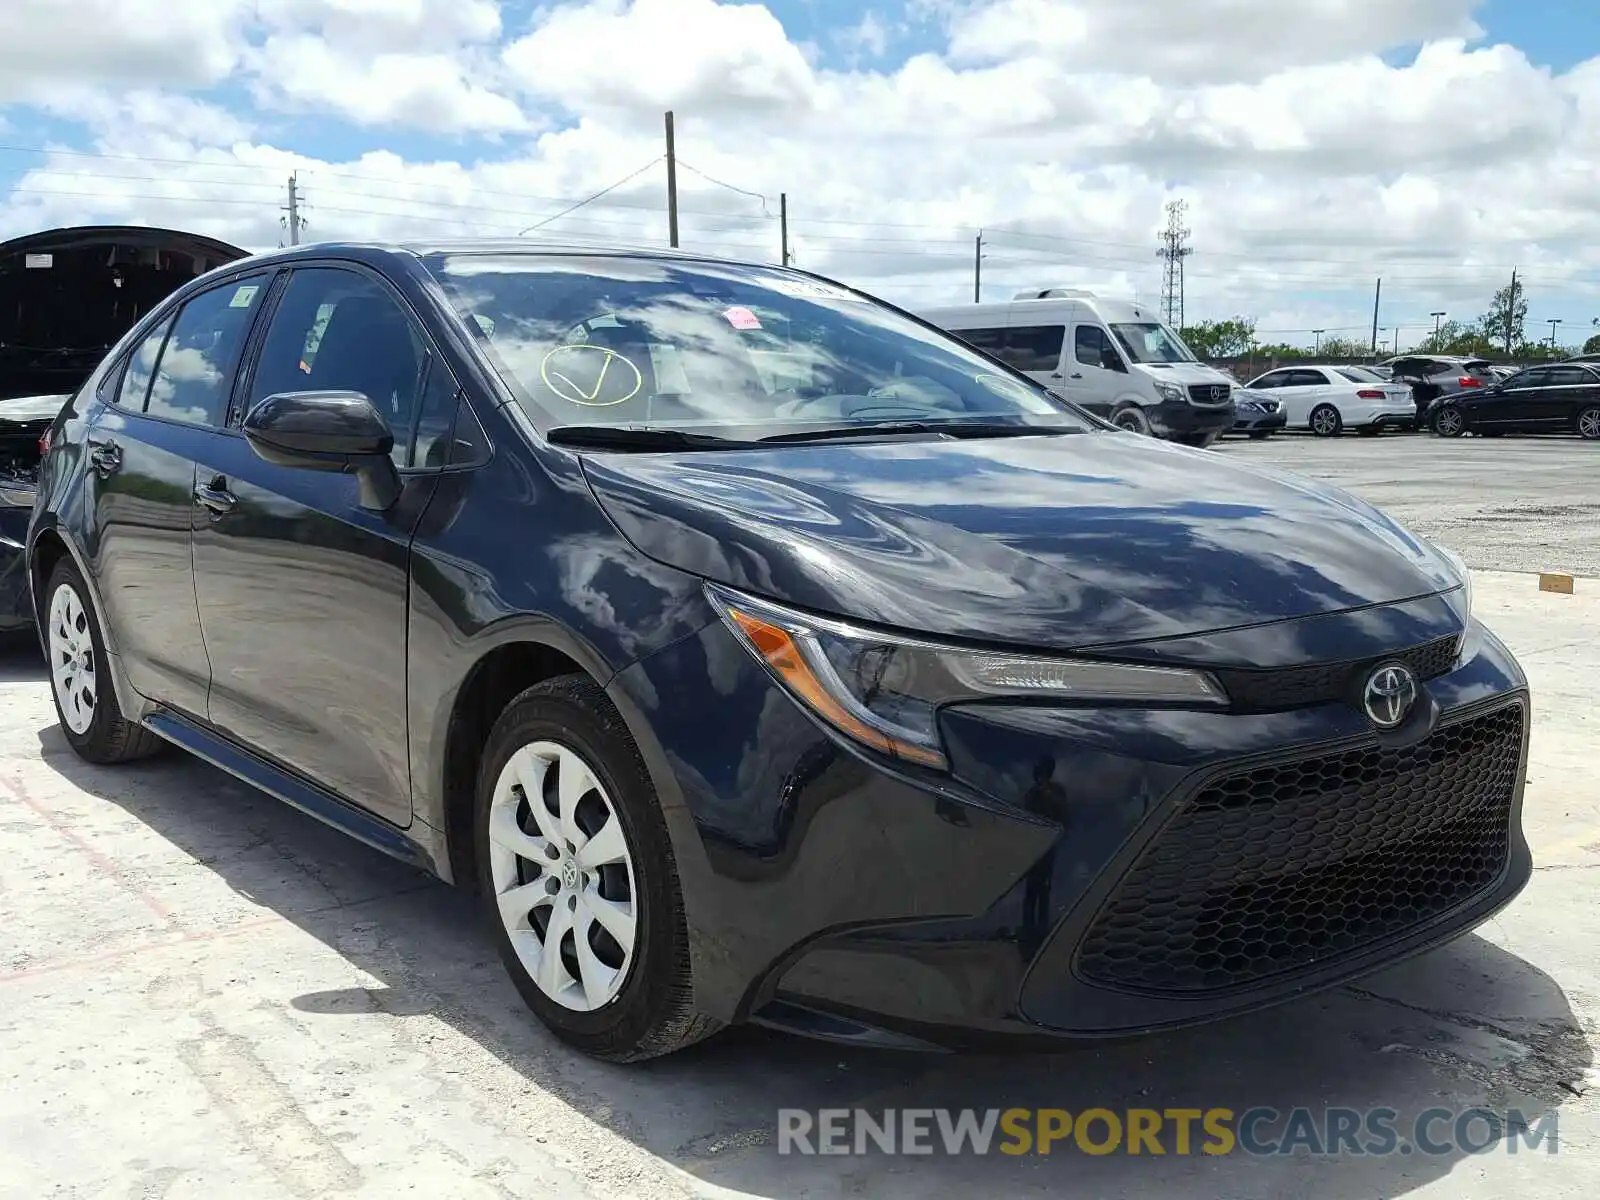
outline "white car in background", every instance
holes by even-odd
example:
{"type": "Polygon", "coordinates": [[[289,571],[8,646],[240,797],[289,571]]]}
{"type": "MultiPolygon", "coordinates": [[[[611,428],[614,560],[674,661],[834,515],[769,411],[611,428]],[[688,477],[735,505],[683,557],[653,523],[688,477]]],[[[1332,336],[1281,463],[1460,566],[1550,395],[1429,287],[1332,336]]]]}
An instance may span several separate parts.
{"type": "Polygon", "coordinates": [[[1245,386],[1251,391],[1264,392],[1281,402],[1286,418],[1286,429],[1308,429],[1320,436],[1336,436],[1348,428],[1369,436],[1387,428],[1414,429],[1418,417],[1410,386],[1390,382],[1365,367],[1349,365],[1302,365],[1279,368],[1265,373],[1245,386]]]}

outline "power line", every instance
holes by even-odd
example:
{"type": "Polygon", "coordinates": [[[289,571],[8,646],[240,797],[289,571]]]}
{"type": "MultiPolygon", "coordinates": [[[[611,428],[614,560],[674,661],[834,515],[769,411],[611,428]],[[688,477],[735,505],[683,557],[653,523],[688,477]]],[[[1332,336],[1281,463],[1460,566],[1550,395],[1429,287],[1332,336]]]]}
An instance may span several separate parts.
{"type": "Polygon", "coordinates": [[[543,227],[599,199],[643,174],[662,161],[664,156],[658,156],[616,182],[586,198],[573,204],[554,215],[544,219],[520,231],[518,236],[522,236],[532,231],[543,227]]]}

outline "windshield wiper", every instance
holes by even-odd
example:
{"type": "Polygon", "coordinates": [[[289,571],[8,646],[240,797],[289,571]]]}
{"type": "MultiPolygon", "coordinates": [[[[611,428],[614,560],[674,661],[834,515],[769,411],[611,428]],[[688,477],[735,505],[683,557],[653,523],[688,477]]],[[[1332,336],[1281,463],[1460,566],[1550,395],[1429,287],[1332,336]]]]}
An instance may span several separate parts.
{"type": "Polygon", "coordinates": [[[1048,426],[987,422],[939,422],[906,421],[865,423],[766,436],[760,439],[761,443],[806,442],[890,435],[934,433],[959,438],[1023,436],[1049,436],[1082,433],[1083,429],[1073,426],[1048,426]]]}
{"type": "Polygon", "coordinates": [[[597,425],[570,425],[552,427],[545,436],[553,444],[580,447],[626,450],[680,450],[750,448],[756,443],[673,429],[635,428],[597,425]]]}

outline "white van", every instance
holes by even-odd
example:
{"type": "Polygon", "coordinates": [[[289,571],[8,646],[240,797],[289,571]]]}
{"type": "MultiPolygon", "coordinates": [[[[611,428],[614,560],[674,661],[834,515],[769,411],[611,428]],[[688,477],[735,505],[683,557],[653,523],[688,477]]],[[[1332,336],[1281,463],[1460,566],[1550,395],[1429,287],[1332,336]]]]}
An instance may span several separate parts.
{"type": "Polygon", "coordinates": [[[1235,423],[1234,379],[1198,361],[1176,333],[1160,321],[1156,313],[1136,303],[1103,299],[1088,291],[1055,288],[1025,291],[1008,302],[965,305],[921,311],[918,315],[1020,371],[1074,403],[1124,429],[1207,447],[1235,423]]]}

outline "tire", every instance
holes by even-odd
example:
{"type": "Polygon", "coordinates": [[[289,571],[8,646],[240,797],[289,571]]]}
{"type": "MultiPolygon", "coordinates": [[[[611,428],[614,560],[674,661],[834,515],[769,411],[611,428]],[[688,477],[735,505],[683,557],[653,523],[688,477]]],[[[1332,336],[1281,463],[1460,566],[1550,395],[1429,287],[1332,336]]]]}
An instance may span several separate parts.
{"type": "Polygon", "coordinates": [[[1337,408],[1330,404],[1320,404],[1310,412],[1308,424],[1312,432],[1318,436],[1328,437],[1337,436],[1343,431],[1342,417],[1337,408]]]}
{"type": "Polygon", "coordinates": [[[1600,440],[1600,406],[1588,406],[1581,410],[1577,416],[1575,423],[1575,427],[1579,437],[1585,440],[1600,440]]]}
{"type": "Polygon", "coordinates": [[[1452,404],[1447,404],[1435,411],[1431,421],[1433,431],[1437,436],[1449,438],[1460,437],[1467,430],[1464,416],[1459,408],[1452,404]]]}
{"type": "Polygon", "coordinates": [[[603,691],[584,675],[549,680],[519,694],[494,723],[478,774],[474,834],[484,914],[508,972],[527,1005],[559,1039],[593,1056],[616,1062],[636,1062],[675,1051],[713,1034],[721,1023],[694,1011],[686,923],[670,840],[653,786],[632,737],[603,691]],[[565,818],[559,811],[562,781],[582,790],[565,818]],[[560,929],[555,959],[547,958],[543,943],[554,927],[560,929]],[[604,860],[584,859],[583,851],[603,844],[604,860]],[[579,934],[589,957],[580,961],[579,934]],[[541,790],[530,802],[528,788],[541,790]]]}
{"type": "Polygon", "coordinates": [[[115,697],[103,636],[83,578],[72,560],[65,557],[55,568],[46,587],[44,604],[45,624],[42,637],[51,678],[51,690],[63,736],[78,756],[92,763],[109,765],[151,757],[166,746],[158,736],[125,718],[115,697]]]}
{"type": "Polygon", "coordinates": [[[1118,428],[1146,436],[1153,436],[1153,429],[1147,415],[1138,406],[1129,404],[1113,412],[1110,418],[1111,423],[1118,428]]]}

